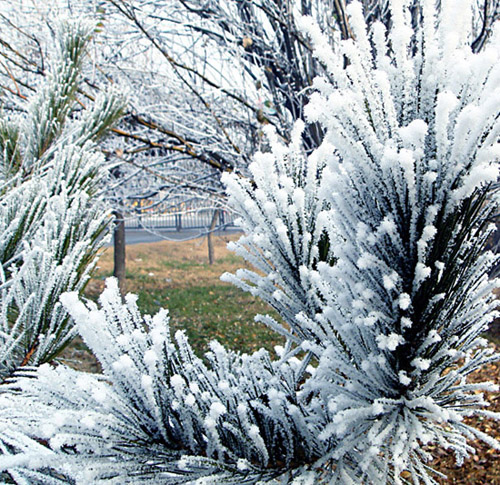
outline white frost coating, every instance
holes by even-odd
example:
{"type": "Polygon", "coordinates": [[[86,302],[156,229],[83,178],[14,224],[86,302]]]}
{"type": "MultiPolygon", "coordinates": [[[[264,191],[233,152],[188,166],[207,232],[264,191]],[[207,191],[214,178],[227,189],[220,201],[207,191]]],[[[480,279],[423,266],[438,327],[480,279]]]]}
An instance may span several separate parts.
{"type": "Polygon", "coordinates": [[[194,395],[192,394],[188,394],[185,398],[185,403],[189,406],[194,406],[196,402],[196,399],[194,395]]]}
{"type": "Polygon", "coordinates": [[[422,239],[427,242],[433,239],[437,232],[437,228],[431,225],[429,225],[424,227],[423,233],[422,235],[422,239]]]}
{"type": "Polygon", "coordinates": [[[155,350],[153,349],[148,349],[144,354],[144,363],[149,366],[151,366],[155,364],[158,360],[158,356],[155,350]]]}
{"type": "Polygon", "coordinates": [[[210,416],[215,420],[219,418],[219,417],[227,412],[226,407],[221,403],[219,402],[215,402],[211,404],[210,409],[210,416]]]}
{"type": "Polygon", "coordinates": [[[379,227],[380,232],[389,234],[390,235],[394,235],[396,232],[396,227],[393,219],[388,217],[386,217],[382,222],[379,227]]]}
{"type": "Polygon", "coordinates": [[[414,283],[417,287],[419,285],[431,275],[431,268],[422,263],[418,262],[416,266],[415,271],[415,278],[414,283]]]}
{"type": "Polygon", "coordinates": [[[419,370],[425,371],[425,370],[429,369],[431,362],[429,359],[426,359],[418,357],[418,358],[413,359],[411,363],[413,367],[414,367],[419,370]]]}
{"type": "Polygon", "coordinates": [[[153,388],[153,380],[151,376],[147,375],[143,375],[141,378],[141,382],[142,386],[146,391],[150,392],[153,388]]]}
{"type": "Polygon", "coordinates": [[[497,181],[500,173],[499,168],[497,163],[486,162],[474,167],[463,181],[462,186],[454,192],[454,200],[458,202],[468,197],[474,193],[474,191],[486,185],[497,181]]]}
{"type": "Polygon", "coordinates": [[[399,278],[398,274],[395,272],[393,272],[389,275],[384,275],[383,278],[383,285],[386,290],[391,290],[395,288],[399,278]]]}
{"type": "Polygon", "coordinates": [[[130,356],[126,355],[121,355],[118,360],[116,360],[113,364],[113,368],[117,371],[122,372],[126,372],[131,371],[134,367],[134,363],[130,356]]]}
{"type": "Polygon", "coordinates": [[[378,401],[377,401],[373,403],[372,407],[372,411],[374,415],[379,415],[384,413],[385,411],[384,407],[382,403],[378,401]]]}
{"type": "Polygon", "coordinates": [[[79,296],[77,292],[69,292],[67,293],[63,293],[60,298],[61,303],[63,304],[71,315],[74,320],[79,321],[83,320],[87,316],[89,312],[83,303],[79,300],[79,296]]]}
{"type": "Polygon", "coordinates": [[[237,466],[238,470],[243,471],[245,471],[249,469],[250,468],[249,464],[246,460],[242,459],[239,459],[237,462],[237,466]]]}
{"type": "Polygon", "coordinates": [[[403,385],[408,386],[411,382],[411,378],[408,376],[406,371],[400,371],[398,374],[399,380],[403,385]]]}
{"type": "Polygon", "coordinates": [[[402,310],[407,310],[409,307],[411,303],[411,298],[409,294],[407,293],[401,293],[399,296],[399,302],[398,300],[399,306],[402,310]]]}
{"type": "Polygon", "coordinates": [[[408,126],[399,129],[399,135],[404,144],[411,148],[418,148],[422,146],[424,142],[428,129],[428,125],[422,119],[413,120],[408,126]]]}
{"type": "Polygon", "coordinates": [[[171,377],[170,382],[171,386],[175,389],[176,393],[180,393],[183,389],[185,386],[185,381],[183,377],[177,374],[176,374],[171,377]]]}
{"type": "Polygon", "coordinates": [[[395,333],[392,333],[388,335],[377,335],[376,339],[378,347],[382,350],[386,349],[390,351],[394,351],[398,346],[404,343],[404,339],[402,335],[399,335],[395,333]]]}

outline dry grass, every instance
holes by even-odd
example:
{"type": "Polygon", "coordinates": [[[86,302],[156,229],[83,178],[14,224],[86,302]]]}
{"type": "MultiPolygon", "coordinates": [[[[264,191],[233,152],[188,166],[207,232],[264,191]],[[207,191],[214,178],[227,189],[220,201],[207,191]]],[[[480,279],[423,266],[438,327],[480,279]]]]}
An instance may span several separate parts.
{"type": "MultiPolygon", "coordinates": [[[[180,329],[185,330],[194,349],[200,356],[206,350],[209,342],[214,339],[235,350],[251,352],[263,347],[272,352],[275,345],[283,343],[283,339],[263,325],[253,322],[254,316],[260,313],[276,315],[271,308],[260,300],[219,279],[223,272],[234,272],[245,265],[244,261],[226,249],[227,242],[240,236],[214,237],[215,264],[208,265],[208,251],[206,238],[183,242],[164,241],[148,244],[139,244],[127,247],[127,291],[138,295],[138,305],[143,313],[154,314],[162,307],[168,308],[171,317],[170,322],[172,331],[180,329]]],[[[96,300],[104,288],[106,277],[112,276],[113,262],[112,248],[108,248],[101,257],[96,273],[87,286],[86,297],[96,300]]],[[[63,353],[62,360],[70,365],[93,372],[99,369],[98,363],[89,354],[82,342],[78,340],[63,353]]]]}
{"type": "MultiPolygon", "coordinates": [[[[127,253],[126,264],[128,280],[127,290],[132,291],[138,290],[133,278],[144,277],[147,286],[159,286],[166,291],[173,288],[183,288],[195,286],[204,286],[216,284],[223,284],[219,279],[222,271],[234,272],[245,264],[242,260],[227,250],[226,246],[229,241],[238,239],[239,235],[213,237],[216,262],[212,265],[208,265],[208,251],[206,238],[180,242],[172,241],[165,241],[127,246],[127,253]]],[[[99,261],[96,277],[108,276],[112,274],[113,266],[113,257],[112,248],[108,248],[99,261]]],[[[90,283],[97,284],[97,279],[90,283]]],[[[100,282],[99,286],[104,286],[100,282]]]]}

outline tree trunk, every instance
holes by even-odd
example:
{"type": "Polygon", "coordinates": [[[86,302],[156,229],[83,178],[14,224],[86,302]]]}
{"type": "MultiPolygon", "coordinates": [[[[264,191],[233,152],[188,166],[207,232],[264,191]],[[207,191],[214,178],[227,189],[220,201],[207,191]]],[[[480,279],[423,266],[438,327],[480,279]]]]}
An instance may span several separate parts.
{"type": "Polygon", "coordinates": [[[219,213],[219,210],[215,210],[213,216],[207,237],[208,249],[209,264],[212,265],[214,262],[214,253],[212,237],[212,233],[215,229],[219,213]]]}
{"type": "Polygon", "coordinates": [[[125,231],[125,226],[123,214],[120,212],[115,211],[114,214],[115,217],[113,237],[114,249],[114,265],[113,276],[117,278],[120,291],[123,297],[126,291],[125,272],[126,268],[125,263],[126,252],[125,231]]]}

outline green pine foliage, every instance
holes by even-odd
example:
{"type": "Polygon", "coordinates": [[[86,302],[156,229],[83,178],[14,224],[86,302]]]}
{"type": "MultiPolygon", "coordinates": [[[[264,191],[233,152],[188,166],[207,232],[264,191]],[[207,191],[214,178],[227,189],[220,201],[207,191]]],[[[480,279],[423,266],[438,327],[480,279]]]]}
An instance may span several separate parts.
{"type": "Polygon", "coordinates": [[[103,174],[103,157],[94,144],[120,116],[124,106],[124,98],[113,92],[101,94],[89,108],[82,111],[77,103],[77,93],[89,42],[94,32],[94,24],[66,22],[58,26],[52,69],[27,106],[24,115],[16,117],[1,116],[0,125],[0,277],[0,382],[21,366],[36,365],[53,360],[74,335],[73,324],[59,303],[59,296],[67,290],[82,292],[102,242],[108,219],[106,211],[95,196],[103,174]]]}

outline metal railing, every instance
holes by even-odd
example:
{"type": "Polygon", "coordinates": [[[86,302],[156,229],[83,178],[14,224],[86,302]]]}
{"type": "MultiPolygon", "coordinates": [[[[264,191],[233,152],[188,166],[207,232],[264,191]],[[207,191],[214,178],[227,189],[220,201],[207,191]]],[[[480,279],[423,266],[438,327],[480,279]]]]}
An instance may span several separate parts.
{"type": "MultiPolygon", "coordinates": [[[[208,229],[211,225],[214,217],[215,210],[213,208],[190,211],[174,213],[156,214],[149,214],[145,213],[139,214],[129,214],[125,215],[125,227],[129,229],[171,229],[179,231],[186,229],[200,229],[204,228],[208,229]]],[[[222,229],[230,227],[236,227],[235,221],[238,217],[233,213],[222,210],[218,210],[218,217],[215,226],[216,229],[222,229]]]]}

